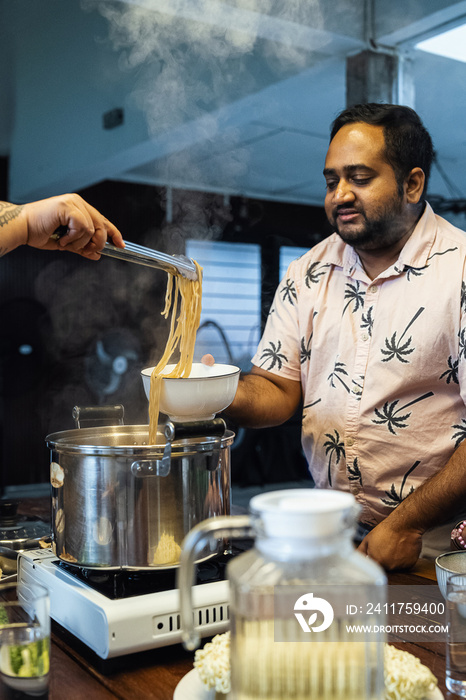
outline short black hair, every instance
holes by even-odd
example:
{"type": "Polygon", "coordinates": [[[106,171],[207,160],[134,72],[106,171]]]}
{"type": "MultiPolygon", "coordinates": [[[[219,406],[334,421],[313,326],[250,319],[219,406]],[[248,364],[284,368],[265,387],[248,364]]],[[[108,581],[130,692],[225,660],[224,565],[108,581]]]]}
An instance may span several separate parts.
{"type": "Polygon", "coordinates": [[[330,141],[342,127],[348,124],[361,122],[383,127],[385,146],[385,158],[394,171],[398,186],[400,191],[410,171],[416,167],[420,167],[426,175],[422,199],[426,193],[434,154],[432,139],[417,113],[411,107],[382,103],[367,103],[354,105],[342,111],[332,123],[330,141]]]}

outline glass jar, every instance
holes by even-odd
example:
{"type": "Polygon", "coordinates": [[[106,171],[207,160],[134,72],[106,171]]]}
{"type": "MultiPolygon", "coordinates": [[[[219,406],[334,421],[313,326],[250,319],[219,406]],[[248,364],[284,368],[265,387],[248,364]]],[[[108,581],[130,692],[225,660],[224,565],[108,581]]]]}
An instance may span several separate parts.
{"type": "Polygon", "coordinates": [[[191,587],[196,550],[208,539],[214,537],[255,537],[254,548],[232,559],[226,571],[230,585],[231,653],[231,697],[235,700],[376,700],[383,697],[383,635],[379,630],[383,626],[386,580],[383,570],[374,562],[356,551],[352,541],[358,508],[352,494],[316,489],[277,491],[257,496],[250,501],[250,515],[215,518],[201,523],[188,534],[183,546],[179,576],[182,627],[185,646],[194,649],[200,640],[193,626],[191,587]]]}

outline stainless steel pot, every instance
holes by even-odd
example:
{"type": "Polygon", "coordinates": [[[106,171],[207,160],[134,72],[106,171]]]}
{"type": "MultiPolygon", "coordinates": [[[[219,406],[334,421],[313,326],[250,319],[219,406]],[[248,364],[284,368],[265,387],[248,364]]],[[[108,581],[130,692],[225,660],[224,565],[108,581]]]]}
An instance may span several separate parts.
{"type": "MultiPolygon", "coordinates": [[[[230,448],[235,434],[228,430],[220,437],[211,436],[179,439],[173,434],[167,440],[160,434],[160,444],[148,445],[148,426],[131,426],[117,425],[63,431],[47,436],[46,441],[50,451],[51,465],[53,545],[60,560],[86,567],[109,569],[149,569],[170,568],[178,564],[182,540],[189,530],[200,521],[214,516],[230,514],[230,448]]],[[[216,554],[223,541],[219,541],[219,545],[202,551],[200,559],[216,554]]]]}

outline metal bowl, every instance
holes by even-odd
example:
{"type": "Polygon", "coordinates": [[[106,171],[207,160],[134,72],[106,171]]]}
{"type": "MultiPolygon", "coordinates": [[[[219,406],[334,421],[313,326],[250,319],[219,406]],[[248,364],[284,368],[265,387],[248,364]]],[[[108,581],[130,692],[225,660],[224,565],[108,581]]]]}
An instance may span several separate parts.
{"type": "MultiPolygon", "coordinates": [[[[216,414],[230,405],[234,398],[239,381],[240,369],[234,365],[216,364],[209,366],[199,363],[193,363],[190,375],[186,378],[165,378],[162,383],[160,402],[160,411],[170,417],[172,421],[208,420],[214,418],[216,414]]],[[[150,394],[150,379],[154,367],[143,369],[141,373],[146,395],[149,400],[150,394]]],[[[164,369],[164,375],[174,370],[175,365],[171,364],[164,369]]]]}
{"type": "Polygon", "coordinates": [[[462,551],[451,551],[438,556],[435,561],[435,567],[438,584],[441,592],[444,597],[446,597],[446,591],[447,579],[453,574],[465,574],[465,580],[466,578],[466,550],[462,551]]]}

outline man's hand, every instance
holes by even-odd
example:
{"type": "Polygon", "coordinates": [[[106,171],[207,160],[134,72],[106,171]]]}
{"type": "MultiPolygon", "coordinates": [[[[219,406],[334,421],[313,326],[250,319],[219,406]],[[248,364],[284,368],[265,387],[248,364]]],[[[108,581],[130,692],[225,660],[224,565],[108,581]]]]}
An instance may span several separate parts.
{"type": "Polygon", "coordinates": [[[97,210],[76,194],[67,194],[30,203],[24,205],[19,219],[23,216],[26,223],[25,238],[22,242],[36,248],[51,250],[58,249],[74,252],[92,260],[99,260],[100,252],[109,238],[116,247],[124,248],[124,244],[121,234],[116,227],[97,210]],[[66,227],[67,231],[58,241],[50,238],[59,226],[66,227]]]}
{"type": "Polygon", "coordinates": [[[387,571],[412,568],[419,558],[422,545],[422,532],[414,529],[403,529],[392,526],[389,516],[380,523],[366,536],[358,547],[358,551],[370,557],[377,562],[387,571]]]}

